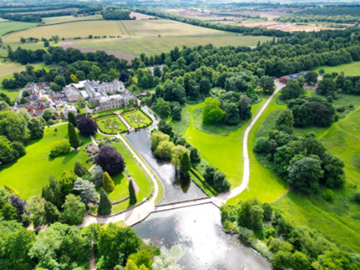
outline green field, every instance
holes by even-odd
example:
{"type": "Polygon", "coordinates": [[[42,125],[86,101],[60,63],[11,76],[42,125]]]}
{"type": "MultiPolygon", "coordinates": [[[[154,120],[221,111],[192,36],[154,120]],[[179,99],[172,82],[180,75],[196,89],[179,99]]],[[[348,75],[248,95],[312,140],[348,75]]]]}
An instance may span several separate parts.
{"type": "MultiPolygon", "coordinates": [[[[17,48],[20,47],[23,49],[32,50],[42,49],[47,51],[47,49],[48,48],[44,47],[44,43],[40,41],[35,43],[22,43],[18,41],[18,42],[11,43],[7,43],[6,45],[10,45],[13,51],[16,51],[17,48]]],[[[8,54],[7,48],[1,47],[0,50],[0,56],[7,56],[8,54]]],[[[55,47],[57,47],[60,43],[49,42],[50,46],[55,47]]]]}
{"type": "Polygon", "coordinates": [[[315,69],[315,71],[319,71],[320,69],[324,69],[325,73],[330,73],[335,72],[339,73],[344,71],[345,75],[352,76],[359,76],[360,74],[360,62],[352,62],[352,63],[335,66],[329,67],[331,66],[320,66],[315,69]]]}
{"type": "MultiPolygon", "coordinates": [[[[135,55],[139,55],[144,52],[149,55],[157,54],[170,52],[176,46],[180,47],[185,46],[192,47],[200,45],[205,45],[210,43],[216,46],[225,46],[229,45],[236,46],[256,46],[258,41],[264,42],[272,38],[261,36],[244,36],[223,32],[219,33],[226,33],[226,35],[222,34],[214,35],[182,36],[176,37],[138,37],[127,40],[77,40],[76,44],[82,47],[97,49],[110,50],[122,52],[135,55]]],[[[200,29],[206,29],[205,27],[200,29]]]]}
{"type": "MultiPolygon", "coordinates": [[[[111,145],[120,152],[124,159],[126,164],[125,172],[117,175],[112,178],[115,184],[115,189],[111,192],[108,193],[109,197],[113,202],[123,199],[129,195],[128,187],[129,183],[128,176],[132,176],[138,185],[140,190],[137,194],[138,202],[140,202],[150,194],[151,188],[150,182],[148,180],[137,164],[126,149],[122,143],[118,142],[111,145]]],[[[125,205],[128,205],[128,201],[126,201],[125,205]]]]}
{"type": "Polygon", "coordinates": [[[97,120],[96,122],[101,132],[108,134],[115,134],[124,132],[128,131],[127,127],[125,125],[116,114],[112,116],[102,117],[97,120]]]}
{"type": "MultiPolygon", "coordinates": [[[[22,22],[10,21],[6,21],[4,22],[0,22],[0,36],[2,36],[11,31],[17,31],[27,29],[32,27],[38,25],[38,23],[30,23],[22,22]]],[[[4,36],[3,39],[5,38],[4,36]]]]}
{"type": "MultiPolygon", "coordinates": [[[[348,114],[329,128],[308,127],[300,129],[295,127],[294,131],[299,134],[314,132],[319,140],[325,145],[330,152],[342,158],[345,163],[346,183],[344,188],[335,190],[335,199],[333,203],[326,202],[322,195],[326,188],[322,186],[319,194],[305,197],[289,191],[285,196],[280,197],[287,192],[286,183],[270,171],[271,165],[263,156],[255,156],[252,150],[256,136],[266,136],[269,130],[275,126],[275,122],[281,110],[285,108],[285,104],[279,105],[274,98],[250,133],[248,145],[251,171],[249,189],[238,196],[228,201],[228,204],[234,204],[240,200],[256,197],[263,202],[275,202],[274,206],[282,212],[285,217],[298,225],[307,225],[323,232],[329,236],[332,240],[350,250],[359,252],[360,230],[360,205],[353,203],[353,198],[356,191],[353,186],[360,184],[360,138],[357,134],[360,121],[360,96],[339,95],[339,99],[334,101],[335,106],[343,106],[347,108],[348,114]],[[348,109],[351,103],[355,105],[355,110],[348,109]]],[[[307,92],[312,95],[317,96],[316,92],[307,92]]]]}
{"type": "Polygon", "coordinates": [[[134,128],[137,129],[146,127],[150,125],[151,123],[151,121],[143,112],[139,111],[135,111],[131,112],[123,113],[122,115],[127,122],[134,128]]]}
{"type": "Polygon", "coordinates": [[[0,173],[0,185],[2,186],[6,184],[11,186],[17,190],[24,199],[33,196],[41,195],[42,187],[48,184],[49,175],[54,175],[55,178],[59,178],[64,170],[72,171],[74,167],[76,160],[84,164],[89,168],[91,165],[86,163],[87,155],[83,150],[85,144],[91,142],[90,138],[79,136],[79,139],[83,141],[84,145],[80,147],[79,152],[74,152],[51,159],[49,157],[51,146],[53,142],[65,139],[68,140],[68,128],[66,124],[44,129],[46,130],[43,139],[30,141],[25,147],[27,154],[12,164],[2,166],[0,173]]]}
{"type": "Polygon", "coordinates": [[[85,21],[92,20],[102,20],[102,15],[101,15],[97,14],[99,15],[94,15],[82,17],[67,16],[51,17],[43,18],[43,22],[46,24],[53,24],[60,23],[73,22],[82,21],[87,20],[85,21]]]}

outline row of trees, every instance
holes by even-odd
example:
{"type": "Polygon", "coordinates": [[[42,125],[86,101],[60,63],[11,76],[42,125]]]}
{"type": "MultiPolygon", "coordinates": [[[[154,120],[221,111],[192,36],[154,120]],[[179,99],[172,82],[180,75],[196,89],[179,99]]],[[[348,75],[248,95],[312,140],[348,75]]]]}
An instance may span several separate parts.
{"type": "Polygon", "coordinates": [[[261,204],[257,199],[242,201],[236,206],[225,206],[221,208],[221,214],[222,222],[226,230],[232,231],[241,235],[249,241],[251,245],[263,255],[270,259],[276,267],[283,269],[306,270],[314,269],[318,270],[329,269],[340,269],[338,270],[357,269],[360,267],[360,260],[359,255],[345,252],[332,242],[323,234],[319,231],[302,226],[297,226],[291,223],[278,212],[273,213],[271,206],[267,203],[261,204]],[[255,231],[257,238],[254,237],[255,231]]]}
{"type": "Polygon", "coordinates": [[[341,158],[333,155],[317,140],[313,134],[299,136],[292,134],[292,127],[294,123],[294,119],[291,110],[286,109],[281,112],[276,122],[276,129],[270,131],[267,138],[262,136],[256,140],[254,146],[254,152],[260,154],[266,155],[267,159],[272,162],[272,166],[277,174],[291,185],[300,191],[306,194],[312,194],[318,192],[320,184],[324,184],[330,188],[335,188],[342,187],[345,181],[345,176],[344,169],[345,165],[341,158]]]}

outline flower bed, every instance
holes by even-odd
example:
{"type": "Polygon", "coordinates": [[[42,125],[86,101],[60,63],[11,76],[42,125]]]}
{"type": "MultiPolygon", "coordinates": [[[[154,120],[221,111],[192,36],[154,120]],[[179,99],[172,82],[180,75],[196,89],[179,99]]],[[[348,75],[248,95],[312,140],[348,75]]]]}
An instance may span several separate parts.
{"type": "Polygon", "coordinates": [[[124,123],[121,121],[117,115],[113,115],[109,116],[96,118],[96,122],[100,131],[106,134],[114,134],[121,133],[129,131],[128,130],[124,123]]]}
{"type": "Polygon", "coordinates": [[[148,115],[140,110],[135,110],[133,111],[124,113],[122,115],[125,119],[133,128],[137,129],[144,128],[152,124],[153,121],[152,120],[148,115]]]}

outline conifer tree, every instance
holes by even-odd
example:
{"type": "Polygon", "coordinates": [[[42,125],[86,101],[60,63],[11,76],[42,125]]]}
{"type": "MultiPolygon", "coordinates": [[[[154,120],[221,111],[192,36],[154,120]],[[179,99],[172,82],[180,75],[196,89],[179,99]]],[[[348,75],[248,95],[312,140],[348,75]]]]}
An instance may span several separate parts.
{"type": "Polygon", "coordinates": [[[69,112],[68,115],[68,119],[69,123],[74,124],[72,125],[76,126],[75,121],[76,121],[75,114],[73,112],[69,112]]]}
{"type": "Polygon", "coordinates": [[[68,132],[69,138],[69,142],[72,147],[76,149],[79,147],[80,143],[77,135],[73,124],[71,123],[69,123],[68,126],[68,132]]]}
{"type": "Polygon", "coordinates": [[[187,152],[185,152],[185,154],[184,152],[180,158],[180,168],[183,173],[185,173],[189,171],[191,167],[191,163],[190,158],[187,152]]]}
{"type": "Polygon", "coordinates": [[[112,208],[112,204],[107,194],[103,188],[101,186],[100,193],[100,200],[98,208],[98,214],[102,215],[106,215],[111,213],[112,208]]]}
{"type": "Polygon", "coordinates": [[[114,182],[113,181],[110,176],[107,172],[104,172],[103,185],[103,187],[106,192],[110,192],[114,190],[115,188],[114,182]]]}
{"type": "Polygon", "coordinates": [[[132,180],[130,180],[129,183],[129,195],[130,205],[135,205],[137,201],[136,195],[132,180]]]}
{"type": "Polygon", "coordinates": [[[89,174],[89,172],[87,168],[81,163],[77,161],[76,161],[74,169],[74,173],[78,176],[81,177],[85,175],[89,174]]]}

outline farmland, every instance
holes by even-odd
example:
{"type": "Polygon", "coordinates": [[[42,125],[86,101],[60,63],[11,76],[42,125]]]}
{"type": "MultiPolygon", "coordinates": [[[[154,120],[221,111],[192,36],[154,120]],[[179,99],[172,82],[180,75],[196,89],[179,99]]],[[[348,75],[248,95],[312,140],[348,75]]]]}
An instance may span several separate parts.
{"type": "Polygon", "coordinates": [[[92,20],[102,20],[102,16],[100,15],[93,15],[89,16],[80,17],[68,16],[52,17],[48,17],[42,19],[45,24],[49,24],[64,23],[78,21],[82,21],[87,20],[85,21],[92,20]]]}
{"type": "Polygon", "coordinates": [[[208,36],[204,35],[194,36],[172,37],[160,37],[137,38],[125,40],[81,40],[76,41],[76,44],[82,47],[96,49],[100,49],[123,52],[128,54],[139,55],[144,52],[149,55],[158,54],[164,52],[166,53],[170,51],[176,46],[180,47],[185,46],[192,47],[200,45],[205,45],[210,43],[216,46],[225,46],[229,45],[236,46],[256,46],[258,41],[264,42],[272,38],[260,36],[255,37],[251,36],[244,36],[228,33],[226,35],[208,36]]]}
{"type": "MultiPolygon", "coordinates": [[[[27,29],[35,26],[39,24],[37,23],[31,23],[21,22],[11,21],[8,21],[4,22],[0,22],[0,36],[2,36],[8,32],[13,31],[17,31],[27,29]]],[[[20,37],[19,39],[16,41],[19,41],[20,37]]]]}

